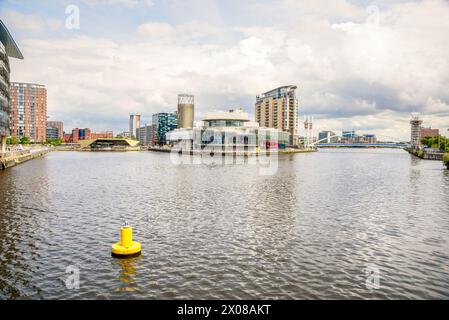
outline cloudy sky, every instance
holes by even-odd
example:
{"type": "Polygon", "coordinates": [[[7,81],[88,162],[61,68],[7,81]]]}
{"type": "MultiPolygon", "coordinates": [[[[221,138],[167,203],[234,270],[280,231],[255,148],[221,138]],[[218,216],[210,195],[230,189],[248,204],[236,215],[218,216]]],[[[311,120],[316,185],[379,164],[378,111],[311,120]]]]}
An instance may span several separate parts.
{"type": "Polygon", "coordinates": [[[226,0],[0,0],[0,16],[16,39],[25,57],[24,61],[12,60],[12,80],[45,84],[48,90],[48,115],[54,120],[64,120],[66,129],[74,127],[89,127],[95,130],[126,131],[129,113],[140,113],[148,123],[152,113],[176,110],[177,93],[191,93],[195,95],[197,121],[207,111],[242,107],[253,115],[256,95],[281,85],[296,84],[300,101],[300,115],[314,115],[316,131],[327,129],[338,131],[344,128],[402,138],[410,136],[408,122],[411,112],[421,112],[427,126],[438,127],[446,132],[449,125],[449,2],[444,0],[407,1],[328,0],[226,0]],[[80,12],[80,29],[66,27],[73,26],[72,9],[74,4],[80,12]]]}

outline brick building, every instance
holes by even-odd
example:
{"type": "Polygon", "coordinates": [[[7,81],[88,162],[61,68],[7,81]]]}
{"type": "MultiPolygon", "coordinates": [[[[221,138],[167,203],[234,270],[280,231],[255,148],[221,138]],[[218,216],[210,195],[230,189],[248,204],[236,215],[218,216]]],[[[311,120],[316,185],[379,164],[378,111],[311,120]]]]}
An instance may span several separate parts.
{"type": "Polygon", "coordinates": [[[31,142],[46,142],[47,108],[47,91],[44,85],[27,83],[16,83],[12,82],[10,90],[11,90],[11,135],[21,139],[25,137],[29,138],[31,142]]]}

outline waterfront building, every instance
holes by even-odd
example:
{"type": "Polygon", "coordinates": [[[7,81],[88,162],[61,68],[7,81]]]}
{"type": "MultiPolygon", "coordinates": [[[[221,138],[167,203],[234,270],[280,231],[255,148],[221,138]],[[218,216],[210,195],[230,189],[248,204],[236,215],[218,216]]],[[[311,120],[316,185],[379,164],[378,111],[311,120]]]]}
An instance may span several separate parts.
{"type": "Polygon", "coordinates": [[[114,135],[113,136],[113,131],[107,131],[103,132],[97,132],[91,133],[90,139],[113,139],[114,135]]]}
{"type": "Polygon", "coordinates": [[[46,135],[47,141],[50,140],[54,140],[59,139],[59,133],[58,128],[52,127],[48,127],[47,125],[46,131],[46,135]]]}
{"type": "Polygon", "coordinates": [[[417,149],[421,146],[421,130],[422,120],[419,115],[418,113],[412,113],[411,120],[410,119],[411,131],[411,144],[412,148],[417,149]]]}
{"type": "Polygon", "coordinates": [[[130,115],[129,124],[129,134],[131,139],[136,138],[137,136],[137,129],[140,128],[140,124],[141,116],[139,115],[130,115]]]}
{"type": "Polygon", "coordinates": [[[47,139],[59,139],[63,140],[64,136],[63,126],[63,122],[61,121],[47,121],[47,139]],[[56,138],[48,137],[48,135],[49,131],[51,135],[54,136],[54,130],[55,128],[57,132],[57,136],[56,138]]]}
{"type": "Polygon", "coordinates": [[[74,142],[72,140],[72,136],[71,132],[70,134],[64,132],[62,141],[65,143],[70,143],[74,142]]]}
{"type": "Polygon", "coordinates": [[[255,112],[255,118],[260,127],[276,128],[290,133],[289,144],[292,145],[299,145],[298,134],[298,100],[296,96],[296,92],[297,86],[290,85],[277,88],[259,95],[256,97],[255,112]]]}
{"type": "Polygon", "coordinates": [[[159,113],[153,114],[152,118],[153,130],[153,144],[165,145],[167,141],[166,134],[169,132],[176,129],[178,126],[178,119],[177,112],[170,112],[166,113],[159,113]]]}
{"type": "Polygon", "coordinates": [[[23,56],[8,30],[0,19],[0,156],[6,152],[6,139],[10,134],[10,100],[11,96],[10,93],[10,71],[9,57],[20,59],[23,59],[23,56]]]}
{"type": "Polygon", "coordinates": [[[355,130],[342,130],[342,142],[345,143],[354,143],[357,141],[358,137],[357,132],[356,134],[355,130]]]}
{"type": "Polygon", "coordinates": [[[146,125],[142,127],[140,127],[137,131],[137,139],[140,143],[140,145],[151,145],[153,141],[153,136],[154,130],[153,125],[146,125]]]}
{"type": "Polygon", "coordinates": [[[76,143],[81,140],[90,140],[91,138],[91,130],[88,128],[81,129],[77,128],[73,129],[72,128],[72,133],[71,142],[76,143]]]}
{"type": "Polygon", "coordinates": [[[318,141],[323,144],[324,143],[334,143],[338,142],[338,138],[333,131],[323,131],[318,133],[318,141]]]}
{"type": "Polygon", "coordinates": [[[309,137],[305,136],[300,136],[299,135],[298,140],[299,145],[307,146],[308,145],[316,143],[318,141],[318,137],[310,136],[309,137]]]}
{"type": "Polygon", "coordinates": [[[194,96],[192,95],[185,94],[182,94],[178,95],[178,127],[179,129],[186,128],[193,128],[194,116],[194,96]]]}
{"type": "Polygon", "coordinates": [[[177,144],[182,144],[183,150],[193,149],[200,150],[207,148],[207,150],[214,150],[218,152],[229,151],[236,151],[255,152],[259,150],[270,150],[285,149],[289,141],[289,133],[279,129],[259,127],[258,122],[251,122],[248,114],[241,109],[237,109],[226,112],[214,112],[208,113],[202,121],[200,126],[192,129],[177,129],[167,134],[167,139],[172,145],[177,144]]]}
{"type": "Polygon", "coordinates": [[[376,135],[372,134],[363,134],[363,135],[359,137],[359,143],[375,143],[377,142],[377,138],[376,135]]]}
{"type": "Polygon", "coordinates": [[[12,122],[11,131],[11,135],[17,137],[19,140],[25,137],[29,138],[31,142],[39,143],[46,142],[47,107],[47,91],[45,85],[30,83],[23,83],[13,82],[11,85],[11,116],[12,122]]]}
{"type": "Polygon", "coordinates": [[[92,132],[91,129],[87,128],[82,129],[76,128],[72,130],[72,134],[70,135],[64,134],[64,142],[69,143],[78,143],[79,141],[83,141],[99,139],[112,139],[113,137],[113,133],[112,131],[100,132],[92,132]]]}
{"type": "Polygon", "coordinates": [[[99,151],[139,151],[139,142],[133,139],[128,139],[106,138],[97,138],[99,139],[84,140],[79,142],[79,146],[80,146],[82,150],[99,151]]]}
{"type": "Polygon", "coordinates": [[[440,136],[439,135],[439,129],[433,129],[430,127],[428,128],[421,128],[420,131],[420,136],[423,137],[432,137],[432,138],[440,136]]]}
{"type": "Polygon", "coordinates": [[[130,133],[128,132],[123,132],[118,134],[117,133],[116,137],[125,138],[130,138],[130,133]]]}

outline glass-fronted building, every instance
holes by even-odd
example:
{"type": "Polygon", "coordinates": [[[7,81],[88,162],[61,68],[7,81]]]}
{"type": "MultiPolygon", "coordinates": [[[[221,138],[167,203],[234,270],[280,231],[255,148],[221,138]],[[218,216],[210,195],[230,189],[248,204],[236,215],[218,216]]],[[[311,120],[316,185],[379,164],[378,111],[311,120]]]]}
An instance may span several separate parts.
{"type": "Polygon", "coordinates": [[[178,117],[177,112],[170,112],[168,113],[159,113],[153,114],[152,118],[152,122],[154,131],[153,142],[160,145],[166,144],[167,140],[166,138],[166,134],[171,131],[176,129],[178,125],[178,117]]]}
{"type": "Polygon", "coordinates": [[[9,135],[9,100],[10,96],[9,91],[9,71],[10,73],[8,57],[5,50],[3,43],[0,43],[0,136],[5,136],[9,135]]]}
{"type": "Polygon", "coordinates": [[[10,72],[9,57],[15,57],[13,58],[23,59],[23,56],[3,22],[0,19],[0,157],[6,150],[6,139],[10,132],[10,72]]]}
{"type": "Polygon", "coordinates": [[[178,129],[167,134],[167,138],[173,145],[182,146],[183,150],[205,151],[203,150],[222,152],[255,152],[269,150],[280,150],[285,149],[289,141],[289,133],[275,128],[271,128],[259,127],[258,123],[250,121],[248,114],[241,109],[227,111],[226,113],[221,111],[208,113],[202,121],[202,125],[191,129],[178,129]]]}

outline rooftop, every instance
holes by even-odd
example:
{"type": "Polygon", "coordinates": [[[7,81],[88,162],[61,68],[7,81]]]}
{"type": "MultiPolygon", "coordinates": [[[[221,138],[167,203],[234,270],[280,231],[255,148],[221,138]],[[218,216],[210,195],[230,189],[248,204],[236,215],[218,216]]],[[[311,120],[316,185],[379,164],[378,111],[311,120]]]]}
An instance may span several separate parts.
{"type": "Polygon", "coordinates": [[[257,101],[259,101],[265,98],[272,98],[270,97],[279,98],[290,93],[294,93],[297,88],[297,86],[293,85],[288,85],[286,86],[282,86],[275,89],[273,89],[262,94],[257,96],[257,101]]]}
{"type": "Polygon", "coordinates": [[[5,48],[6,54],[10,57],[21,59],[23,59],[24,58],[20,50],[6,27],[2,21],[1,19],[0,22],[0,42],[2,42],[5,48]]]}
{"type": "Polygon", "coordinates": [[[34,83],[18,82],[11,82],[11,86],[33,86],[38,87],[45,88],[45,85],[34,83]]]}
{"type": "Polygon", "coordinates": [[[248,113],[244,112],[240,109],[236,109],[238,110],[231,110],[228,112],[221,111],[211,112],[206,114],[205,118],[201,119],[204,121],[228,120],[233,121],[239,121],[246,122],[250,121],[248,113]]]}

